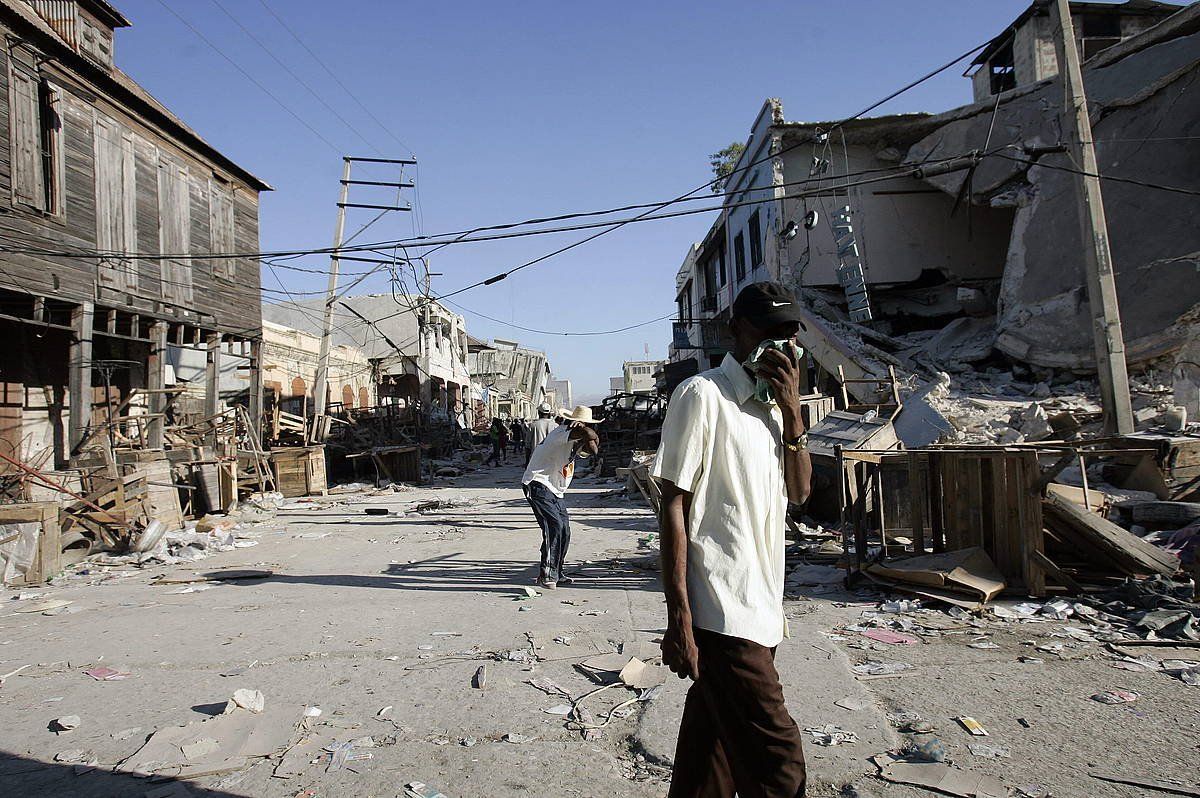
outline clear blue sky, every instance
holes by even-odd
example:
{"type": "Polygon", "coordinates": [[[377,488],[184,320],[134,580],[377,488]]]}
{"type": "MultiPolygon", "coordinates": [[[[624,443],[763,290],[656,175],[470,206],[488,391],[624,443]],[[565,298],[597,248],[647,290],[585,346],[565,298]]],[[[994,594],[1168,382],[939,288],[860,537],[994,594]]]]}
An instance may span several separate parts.
{"type": "MultiPolygon", "coordinates": [[[[426,233],[673,197],[709,179],[708,154],[743,138],[765,98],[778,95],[790,120],[839,119],[995,34],[1027,6],[1026,0],[848,0],[842,3],[772,2],[742,5],[720,2],[525,3],[266,0],[392,132],[391,136],[369,118],[256,0],[217,0],[345,119],[335,118],[210,0],[115,0],[134,26],[118,32],[117,63],[223,152],[277,188],[261,200],[261,238],[264,251],[331,245],[342,154],[373,155],[351,127],[390,157],[418,156],[420,218],[394,213],[363,235],[370,242],[412,234],[415,223],[426,233]],[[167,10],[166,2],[333,144],[314,135],[167,10]]],[[[702,237],[713,218],[707,215],[630,226],[499,282],[456,297],[463,307],[507,321],[500,325],[466,312],[469,331],[476,336],[513,338],[548,352],[555,374],[572,380],[577,395],[597,398],[625,359],[665,356],[671,332],[666,321],[618,335],[584,338],[539,335],[513,330],[508,323],[550,330],[608,330],[671,313],[675,275],[690,243],[702,237]]],[[[452,290],[552,250],[587,233],[574,233],[446,248],[432,258],[435,292],[452,290]]],[[[876,113],[944,110],[970,101],[970,86],[959,67],[892,102],[876,113]]],[[[325,285],[321,276],[280,271],[289,290],[318,291],[325,285]]],[[[383,274],[363,284],[372,293],[389,290],[383,274]]],[[[324,269],[329,260],[312,257],[294,263],[324,269]]],[[[371,217],[358,210],[347,224],[351,230],[371,217]]],[[[356,201],[387,202],[386,195],[363,193],[356,201]]],[[[263,287],[280,288],[265,268],[263,287]]]]}

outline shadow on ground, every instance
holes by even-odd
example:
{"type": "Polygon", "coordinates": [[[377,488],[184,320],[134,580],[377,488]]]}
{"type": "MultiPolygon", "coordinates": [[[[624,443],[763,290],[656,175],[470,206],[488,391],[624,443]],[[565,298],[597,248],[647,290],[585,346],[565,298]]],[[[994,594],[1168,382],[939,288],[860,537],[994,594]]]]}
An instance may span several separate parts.
{"type": "Polygon", "coordinates": [[[0,750],[0,794],[23,798],[61,798],[66,795],[75,798],[111,798],[115,796],[144,796],[147,792],[179,784],[183,789],[177,795],[201,798],[236,798],[235,794],[201,787],[193,782],[157,777],[152,781],[146,778],[115,772],[104,767],[87,769],[82,766],[39,761],[0,750]]]}
{"type": "MultiPolygon", "coordinates": [[[[524,596],[523,588],[534,584],[537,574],[537,562],[530,560],[491,560],[459,559],[461,552],[409,563],[393,563],[380,575],[332,574],[313,574],[305,575],[275,574],[259,579],[228,580],[226,584],[244,586],[271,584],[303,584],[381,589],[452,592],[487,592],[524,596]]],[[[575,590],[647,590],[656,592],[660,589],[655,555],[638,554],[579,565],[568,564],[567,572],[576,582],[559,590],[563,595],[575,590]]],[[[223,572],[217,571],[204,575],[212,579],[220,579],[223,572]]]]}

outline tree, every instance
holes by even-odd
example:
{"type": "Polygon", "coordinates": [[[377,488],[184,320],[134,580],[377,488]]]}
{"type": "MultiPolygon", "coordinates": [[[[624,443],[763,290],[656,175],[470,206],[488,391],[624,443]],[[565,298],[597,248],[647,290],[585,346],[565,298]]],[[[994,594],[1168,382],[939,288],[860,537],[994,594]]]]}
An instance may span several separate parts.
{"type": "Polygon", "coordinates": [[[728,178],[745,149],[745,143],[735,141],[717,152],[710,155],[710,165],[715,178],[711,184],[713,193],[722,193],[725,189],[728,178]]]}

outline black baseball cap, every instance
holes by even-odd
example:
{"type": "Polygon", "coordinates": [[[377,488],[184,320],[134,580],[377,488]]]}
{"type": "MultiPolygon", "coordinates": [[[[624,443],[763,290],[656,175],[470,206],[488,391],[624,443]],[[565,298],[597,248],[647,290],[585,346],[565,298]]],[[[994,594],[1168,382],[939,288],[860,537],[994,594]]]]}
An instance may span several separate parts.
{"type": "Polygon", "coordinates": [[[781,283],[768,281],[751,284],[743,289],[737,296],[732,307],[732,316],[749,322],[759,328],[766,328],[789,322],[802,322],[802,317],[799,305],[793,293],[781,283]]]}

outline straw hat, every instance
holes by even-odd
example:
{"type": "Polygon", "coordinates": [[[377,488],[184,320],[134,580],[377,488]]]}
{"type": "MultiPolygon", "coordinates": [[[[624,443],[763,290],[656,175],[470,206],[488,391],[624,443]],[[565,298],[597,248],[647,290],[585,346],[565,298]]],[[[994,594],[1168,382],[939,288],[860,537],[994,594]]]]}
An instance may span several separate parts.
{"type": "Polygon", "coordinates": [[[573,411],[568,411],[564,409],[560,411],[559,416],[565,420],[590,424],[597,424],[602,422],[602,420],[593,418],[592,410],[590,406],[578,405],[573,411]]]}

